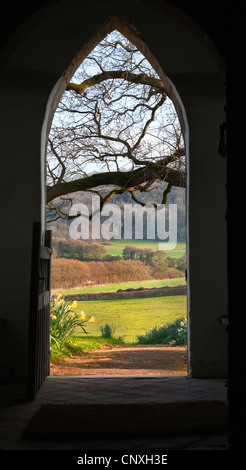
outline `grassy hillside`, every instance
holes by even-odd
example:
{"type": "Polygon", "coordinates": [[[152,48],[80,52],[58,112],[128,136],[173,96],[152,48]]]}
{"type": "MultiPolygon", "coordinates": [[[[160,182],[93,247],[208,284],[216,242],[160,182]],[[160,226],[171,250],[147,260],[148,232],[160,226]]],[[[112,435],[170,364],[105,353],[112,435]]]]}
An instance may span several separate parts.
{"type": "MultiPolygon", "coordinates": [[[[151,248],[154,250],[158,250],[158,242],[150,240],[126,240],[123,239],[119,240],[114,240],[109,242],[109,245],[105,245],[105,246],[107,253],[115,256],[117,255],[122,256],[125,246],[130,245],[135,246],[139,248],[151,248]]],[[[185,254],[186,247],[186,243],[184,242],[178,242],[176,247],[175,250],[168,250],[167,252],[168,256],[175,257],[180,257],[185,254]]]]}

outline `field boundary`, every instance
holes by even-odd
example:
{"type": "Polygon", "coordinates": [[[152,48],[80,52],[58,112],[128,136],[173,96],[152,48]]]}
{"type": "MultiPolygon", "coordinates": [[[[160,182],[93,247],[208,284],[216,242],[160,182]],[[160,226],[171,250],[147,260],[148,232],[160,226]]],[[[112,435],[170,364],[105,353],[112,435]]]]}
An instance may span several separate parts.
{"type": "Polygon", "coordinates": [[[76,294],[64,295],[64,300],[68,301],[78,300],[76,301],[102,300],[125,299],[132,298],[139,298],[156,297],[165,296],[186,295],[187,291],[186,285],[179,285],[177,286],[169,286],[148,288],[144,287],[135,288],[121,289],[115,292],[100,292],[96,293],[76,294]]]}

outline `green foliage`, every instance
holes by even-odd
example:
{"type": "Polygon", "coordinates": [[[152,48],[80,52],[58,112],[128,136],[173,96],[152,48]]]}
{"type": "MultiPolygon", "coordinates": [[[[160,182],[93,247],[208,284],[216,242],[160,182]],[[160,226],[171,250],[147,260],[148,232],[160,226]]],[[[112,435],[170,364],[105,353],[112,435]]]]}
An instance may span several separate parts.
{"type": "Polygon", "coordinates": [[[149,331],[147,331],[145,335],[138,335],[137,338],[139,344],[168,344],[171,346],[185,345],[187,342],[187,322],[186,318],[182,317],[171,323],[167,323],[163,325],[160,324],[149,331]]]}
{"type": "Polygon", "coordinates": [[[96,243],[88,243],[84,241],[79,241],[71,239],[67,240],[64,238],[53,238],[53,248],[57,257],[60,258],[74,259],[82,261],[95,260],[99,260],[106,256],[107,257],[106,249],[104,245],[96,243]]]}
{"type": "Polygon", "coordinates": [[[135,245],[127,245],[123,250],[123,259],[125,259],[138,260],[147,264],[150,264],[155,252],[152,248],[139,248],[139,247],[135,245]]]}
{"type": "MultiPolygon", "coordinates": [[[[60,294],[58,294],[51,308],[50,323],[50,335],[51,347],[55,345],[58,349],[71,341],[72,336],[77,329],[81,328],[84,333],[87,333],[84,327],[86,322],[86,315],[82,310],[79,315],[74,309],[78,306],[76,301],[69,303],[64,300],[60,294]]],[[[94,322],[95,318],[91,317],[88,322],[94,322]]]]}
{"type": "Polygon", "coordinates": [[[186,255],[183,255],[183,256],[177,259],[176,262],[177,269],[181,271],[185,272],[186,266],[186,255]]]}
{"type": "Polygon", "coordinates": [[[112,338],[114,336],[115,330],[115,326],[111,325],[110,326],[107,322],[104,326],[100,326],[101,333],[103,338],[112,338]]]}
{"type": "Polygon", "coordinates": [[[150,266],[152,278],[158,279],[162,279],[169,276],[168,275],[170,268],[173,268],[173,275],[175,275],[175,270],[185,272],[186,264],[186,256],[184,255],[179,258],[175,258],[171,256],[167,256],[167,252],[160,250],[156,250],[147,247],[143,248],[135,245],[127,245],[123,250],[123,259],[128,260],[136,261],[136,260],[140,261],[146,265],[150,266]]]}

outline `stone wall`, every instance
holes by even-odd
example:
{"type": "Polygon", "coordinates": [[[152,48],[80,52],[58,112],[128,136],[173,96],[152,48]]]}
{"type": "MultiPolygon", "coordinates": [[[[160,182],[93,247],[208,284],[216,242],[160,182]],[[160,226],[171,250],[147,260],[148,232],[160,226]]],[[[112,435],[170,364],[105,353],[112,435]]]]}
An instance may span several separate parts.
{"type": "Polygon", "coordinates": [[[68,295],[64,296],[66,301],[71,301],[75,300],[79,301],[98,300],[104,300],[136,298],[158,297],[161,296],[186,295],[187,291],[186,285],[180,285],[178,286],[171,286],[148,288],[142,287],[134,289],[135,288],[129,288],[125,290],[121,289],[115,292],[108,292],[92,293],[82,294],[68,295]]]}

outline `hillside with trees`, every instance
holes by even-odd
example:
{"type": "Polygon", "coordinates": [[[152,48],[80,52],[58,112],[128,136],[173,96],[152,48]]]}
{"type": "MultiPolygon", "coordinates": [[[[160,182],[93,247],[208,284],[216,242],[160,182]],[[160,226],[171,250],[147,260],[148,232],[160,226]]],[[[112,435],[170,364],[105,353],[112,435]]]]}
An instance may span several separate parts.
{"type": "MultiPolygon", "coordinates": [[[[185,259],[170,258],[167,253],[127,246],[121,256],[113,256],[108,253],[106,242],[103,238],[73,240],[69,234],[70,223],[79,216],[78,212],[71,214],[70,209],[77,203],[84,204],[90,213],[90,228],[92,213],[92,196],[98,196],[100,212],[109,201],[114,204],[123,212],[126,204],[138,204],[141,208],[149,203],[156,208],[158,203],[166,207],[165,220],[168,226],[169,204],[177,204],[177,242],[185,242],[186,230],[185,209],[186,165],[185,144],[179,119],[164,82],[139,50],[125,37],[116,30],[106,36],[89,54],[79,66],[63,94],[55,112],[47,144],[47,220],[53,236],[52,287],[68,287],[64,284],[82,285],[86,282],[101,283],[115,282],[116,280],[159,279],[184,275],[185,259]]],[[[143,240],[147,240],[147,216],[143,214],[143,240]]],[[[124,232],[124,218],[121,217],[120,235],[124,232]]],[[[135,220],[133,215],[133,240],[135,236],[135,220]]]]}
{"type": "Polygon", "coordinates": [[[51,289],[58,289],[81,288],[89,285],[100,284],[107,284],[121,282],[141,281],[153,279],[171,279],[180,277],[184,277],[184,272],[174,267],[170,267],[166,266],[158,267],[159,271],[158,273],[157,267],[154,268],[137,260],[120,260],[108,262],[94,262],[82,262],[74,259],[54,258],[52,261],[51,284],[51,289]]]}
{"type": "MultiPolygon", "coordinates": [[[[173,188],[165,205],[167,210],[166,215],[167,222],[168,224],[169,204],[177,204],[177,242],[184,242],[186,239],[186,194],[184,189],[180,188],[173,188]]],[[[57,217],[53,218],[54,214],[47,210],[47,228],[52,230],[53,236],[54,237],[69,239],[69,226],[72,220],[68,217],[60,217],[58,214],[57,217]]],[[[143,192],[137,191],[136,195],[138,199],[143,205],[148,204],[161,204],[162,194],[168,184],[162,183],[161,187],[157,186],[152,188],[151,192],[143,192]]],[[[127,192],[113,197],[110,202],[111,203],[115,204],[121,209],[122,215],[124,210],[124,204],[137,204],[130,193],[127,192]]],[[[93,192],[81,192],[72,194],[73,204],[77,204],[81,203],[87,206],[91,211],[91,201],[93,192]]],[[[60,205],[68,214],[70,205],[70,201],[68,201],[66,210],[64,199],[59,202],[59,198],[56,202],[58,212],[60,205]]],[[[144,215],[143,220],[143,240],[147,239],[147,219],[144,215]]],[[[133,216],[133,239],[135,235],[134,230],[134,213],[133,216]]],[[[122,235],[123,233],[123,215],[122,217],[122,235]]],[[[157,235],[155,240],[158,240],[157,235]]]]}

